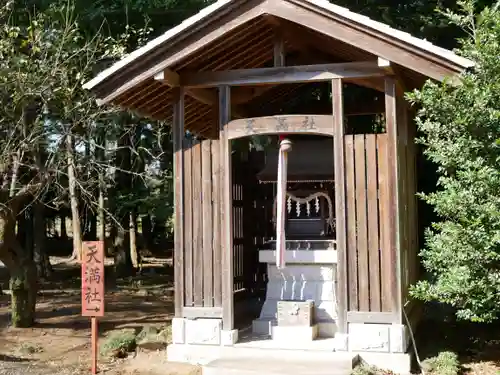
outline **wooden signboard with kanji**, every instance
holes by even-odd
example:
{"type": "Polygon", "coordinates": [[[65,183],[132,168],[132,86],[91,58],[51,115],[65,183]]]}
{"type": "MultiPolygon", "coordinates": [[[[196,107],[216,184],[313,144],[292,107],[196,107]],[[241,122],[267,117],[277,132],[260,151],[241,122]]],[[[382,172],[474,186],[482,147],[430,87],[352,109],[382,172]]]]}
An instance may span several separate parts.
{"type": "Polygon", "coordinates": [[[102,241],[94,241],[92,242],[84,242],[83,247],[82,262],[81,266],[82,274],[82,316],[95,317],[104,317],[104,247],[102,241]]]}
{"type": "Polygon", "coordinates": [[[93,375],[97,374],[98,331],[98,326],[97,317],[104,317],[104,305],[105,301],[104,290],[104,245],[102,241],[93,241],[82,243],[81,276],[82,312],[82,316],[91,317],[91,336],[92,358],[92,365],[91,370],[93,375]]]}

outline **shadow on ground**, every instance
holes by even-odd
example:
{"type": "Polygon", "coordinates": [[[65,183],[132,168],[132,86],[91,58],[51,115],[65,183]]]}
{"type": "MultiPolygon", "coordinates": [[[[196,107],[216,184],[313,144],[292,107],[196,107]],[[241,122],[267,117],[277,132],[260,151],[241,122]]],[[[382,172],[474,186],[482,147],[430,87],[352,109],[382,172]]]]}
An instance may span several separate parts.
{"type": "MultiPolygon", "coordinates": [[[[470,368],[482,363],[488,363],[489,368],[500,367],[500,323],[485,324],[457,321],[452,312],[440,310],[436,313],[438,307],[430,307],[431,311],[427,308],[423,319],[418,326],[415,337],[420,357],[423,359],[435,356],[444,351],[450,351],[457,354],[463,367],[463,373],[478,373],[477,371],[470,368]]],[[[500,369],[494,370],[496,374],[500,374],[500,369]]]]}
{"type": "Polygon", "coordinates": [[[22,362],[28,362],[32,361],[30,359],[13,356],[8,355],[0,354],[0,362],[17,362],[15,363],[22,362]]]}
{"type": "MultiPolygon", "coordinates": [[[[105,332],[128,324],[145,325],[151,324],[164,325],[169,322],[169,317],[173,312],[173,268],[164,262],[156,261],[152,264],[145,264],[142,272],[130,277],[115,279],[112,267],[106,267],[105,317],[100,320],[100,332],[105,332]]],[[[36,328],[43,329],[60,329],[85,330],[89,328],[89,319],[81,316],[81,270],[77,264],[58,264],[54,269],[54,273],[50,280],[41,281],[37,301],[36,328]]],[[[9,325],[10,314],[8,310],[10,302],[10,295],[0,295],[0,327],[5,327],[9,325]]],[[[4,269],[0,274],[0,281],[6,284],[8,277],[4,269]]]]}

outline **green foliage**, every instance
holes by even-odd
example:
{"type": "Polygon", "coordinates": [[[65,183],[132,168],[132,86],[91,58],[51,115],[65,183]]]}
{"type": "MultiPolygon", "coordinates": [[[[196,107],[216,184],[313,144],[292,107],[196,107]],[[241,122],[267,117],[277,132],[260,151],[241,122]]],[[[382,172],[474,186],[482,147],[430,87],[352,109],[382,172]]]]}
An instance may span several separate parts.
{"type": "Polygon", "coordinates": [[[419,140],[426,146],[425,155],[438,166],[438,192],[421,196],[431,206],[442,220],[426,231],[426,247],[421,252],[423,263],[430,276],[429,280],[420,282],[411,289],[414,296],[426,301],[435,300],[454,306],[460,319],[489,322],[498,318],[500,310],[500,133],[500,10],[496,7],[484,9],[478,16],[474,15],[473,1],[461,1],[462,13],[452,15],[452,20],[468,31],[469,37],[462,41],[461,53],[477,62],[476,68],[463,76],[461,85],[453,88],[446,84],[427,83],[422,90],[408,96],[419,106],[417,124],[424,137],[419,140]]]}
{"type": "MultiPolygon", "coordinates": [[[[72,133],[83,134],[110,115],[109,110],[100,109],[91,95],[82,88],[82,83],[92,77],[95,66],[101,57],[116,58],[123,56],[125,49],[116,39],[97,37],[87,41],[80,31],[71,5],[58,7],[52,6],[42,13],[35,13],[30,16],[28,24],[18,23],[13,15],[20,11],[13,2],[0,9],[0,18],[4,20],[0,28],[0,99],[3,103],[0,107],[0,165],[9,166],[13,158],[17,160],[19,178],[14,179],[12,187],[18,192],[22,192],[29,185],[41,180],[41,176],[50,174],[50,179],[57,182],[52,188],[61,188],[60,195],[64,197],[66,174],[66,154],[60,150],[65,136],[72,133]],[[36,160],[35,154],[39,154],[40,160],[36,160]]],[[[34,195],[41,195],[42,187],[29,191],[34,195]]],[[[4,174],[4,182],[10,177],[8,171],[2,170],[4,174]]],[[[1,189],[7,189],[7,185],[3,184],[1,189]]]]}
{"type": "Polygon", "coordinates": [[[111,355],[122,357],[136,348],[136,342],[137,336],[134,329],[124,329],[117,331],[112,331],[109,335],[105,340],[101,348],[101,355],[111,355]]]}
{"type": "Polygon", "coordinates": [[[439,352],[438,356],[432,357],[427,359],[422,362],[422,367],[425,371],[427,373],[434,375],[458,375],[460,368],[460,366],[457,354],[452,352],[439,352]]]}
{"type": "Polygon", "coordinates": [[[393,375],[392,371],[384,370],[380,369],[374,366],[368,366],[367,364],[363,363],[354,368],[351,373],[351,375],[393,375]]]}

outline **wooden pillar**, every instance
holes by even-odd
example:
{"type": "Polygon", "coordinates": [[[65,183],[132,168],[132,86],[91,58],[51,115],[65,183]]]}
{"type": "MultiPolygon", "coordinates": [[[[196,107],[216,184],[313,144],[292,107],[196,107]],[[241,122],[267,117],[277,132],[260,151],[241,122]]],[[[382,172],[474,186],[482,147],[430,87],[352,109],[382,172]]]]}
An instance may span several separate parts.
{"type": "Polygon", "coordinates": [[[409,187],[408,183],[410,179],[408,161],[408,121],[406,104],[402,96],[398,96],[396,103],[397,107],[396,114],[398,133],[398,178],[399,200],[398,204],[399,214],[399,261],[400,267],[397,277],[401,298],[400,302],[403,305],[408,293],[409,287],[408,278],[408,265],[410,245],[409,236],[410,229],[409,204],[409,187]]]}
{"type": "Polygon", "coordinates": [[[184,127],[184,89],[178,88],[175,94],[173,113],[173,137],[174,159],[174,211],[175,215],[174,220],[175,224],[174,233],[174,268],[175,298],[175,317],[182,317],[182,312],[184,305],[184,198],[184,164],[183,141],[185,132],[184,127]]]}
{"type": "Polygon", "coordinates": [[[386,76],[385,81],[386,127],[388,139],[388,149],[387,154],[389,170],[389,195],[391,199],[389,222],[384,224],[388,226],[390,235],[387,245],[388,249],[382,249],[389,252],[389,261],[391,266],[390,285],[391,312],[393,313],[393,323],[402,323],[401,288],[400,237],[400,232],[401,228],[400,223],[401,213],[399,208],[400,196],[399,182],[400,176],[400,168],[398,148],[398,112],[396,84],[397,84],[395,77],[391,76],[386,76]]]}
{"type": "Polygon", "coordinates": [[[232,330],[234,327],[234,312],[233,289],[234,280],[233,273],[233,234],[232,209],[231,143],[228,138],[225,126],[230,120],[230,86],[223,86],[219,88],[219,126],[220,160],[221,202],[220,206],[221,210],[221,236],[222,258],[222,295],[223,317],[223,330],[232,330]]]}
{"type": "Polygon", "coordinates": [[[347,309],[348,305],[347,298],[347,270],[346,235],[346,216],[345,185],[345,169],[344,140],[345,131],[344,120],[344,112],[342,82],[340,78],[332,80],[332,98],[333,116],[334,168],[335,190],[336,243],[338,256],[337,269],[337,303],[338,325],[339,333],[347,333],[347,309]]]}

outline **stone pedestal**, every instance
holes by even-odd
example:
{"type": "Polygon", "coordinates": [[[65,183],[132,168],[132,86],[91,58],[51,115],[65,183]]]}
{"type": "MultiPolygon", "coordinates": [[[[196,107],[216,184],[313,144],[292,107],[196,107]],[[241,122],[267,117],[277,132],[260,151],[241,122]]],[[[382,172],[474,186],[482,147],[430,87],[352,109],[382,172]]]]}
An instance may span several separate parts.
{"type": "Polygon", "coordinates": [[[265,301],[259,318],[253,322],[253,333],[271,336],[277,319],[277,301],[290,300],[301,301],[310,300],[314,301],[314,312],[313,321],[317,328],[317,334],[321,337],[334,337],[336,330],[336,320],[337,316],[335,291],[336,287],[336,273],[337,253],[327,241],[321,241],[327,245],[322,249],[317,247],[312,250],[287,250],[285,255],[286,261],[286,267],[280,271],[276,266],[276,253],[272,250],[263,250],[259,252],[259,261],[268,264],[268,281],[265,301]]]}

